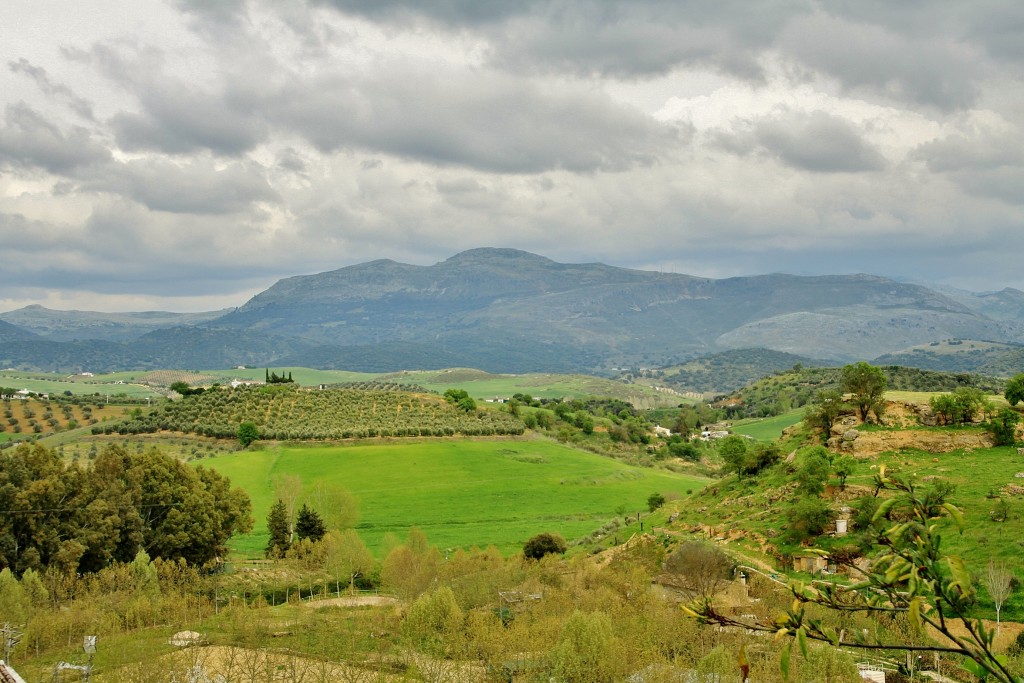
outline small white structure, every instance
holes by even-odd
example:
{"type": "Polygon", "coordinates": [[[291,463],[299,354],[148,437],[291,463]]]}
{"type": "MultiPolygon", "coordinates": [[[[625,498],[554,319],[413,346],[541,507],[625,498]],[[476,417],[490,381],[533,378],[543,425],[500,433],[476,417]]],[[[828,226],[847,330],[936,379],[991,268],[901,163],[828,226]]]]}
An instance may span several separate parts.
{"type": "Polygon", "coordinates": [[[0,683],[26,683],[22,677],[11,667],[2,660],[0,660],[0,683]]]}
{"type": "Polygon", "coordinates": [[[861,678],[865,681],[869,681],[872,683],[885,683],[885,671],[870,665],[858,664],[858,667],[861,678]]]}
{"type": "Polygon", "coordinates": [[[203,644],[207,641],[203,634],[193,631],[182,631],[176,633],[169,639],[168,643],[173,646],[178,647],[184,647],[203,644]]]}

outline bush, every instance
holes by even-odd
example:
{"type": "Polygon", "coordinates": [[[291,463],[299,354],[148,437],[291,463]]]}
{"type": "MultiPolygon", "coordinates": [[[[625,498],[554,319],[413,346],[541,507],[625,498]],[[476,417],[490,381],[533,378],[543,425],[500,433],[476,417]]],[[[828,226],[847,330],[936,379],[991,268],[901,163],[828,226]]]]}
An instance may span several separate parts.
{"type": "Polygon", "coordinates": [[[804,497],[794,504],[786,511],[788,540],[795,542],[801,542],[822,535],[827,524],[832,520],[834,515],[827,502],[816,497],[804,497]]]}
{"type": "Polygon", "coordinates": [[[538,560],[549,554],[564,554],[567,548],[566,541],[559,534],[546,532],[537,535],[531,538],[524,544],[523,553],[525,558],[538,560]]]}

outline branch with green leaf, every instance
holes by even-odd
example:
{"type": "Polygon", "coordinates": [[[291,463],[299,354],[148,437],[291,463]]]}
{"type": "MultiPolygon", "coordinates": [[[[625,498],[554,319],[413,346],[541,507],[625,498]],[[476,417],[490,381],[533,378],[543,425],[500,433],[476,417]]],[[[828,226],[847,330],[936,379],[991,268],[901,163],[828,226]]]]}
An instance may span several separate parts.
{"type": "Polygon", "coordinates": [[[790,654],[794,640],[806,657],[808,640],[827,642],[833,646],[869,650],[890,650],[963,656],[963,667],[981,680],[1003,683],[1022,683],[1024,678],[1009,671],[1006,659],[993,650],[994,630],[986,628],[981,620],[971,616],[975,598],[971,574],[960,557],[941,553],[941,519],[950,518],[962,532],[963,522],[960,511],[950,503],[938,503],[921,493],[911,481],[887,475],[883,465],[875,479],[876,494],[884,489],[895,493],[880,504],[872,522],[898,519],[879,534],[876,541],[881,550],[859,581],[848,583],[791,581],[789,587],[794,597],[791,607],[771,622],[751,623],[734,619],[718,611],[710,598],[697,600],[682,608],[686,614],[702,622],[773,633],[779,638],[790,637],[781,659],[784,676],[788,674],[790,654]],[[809,613],[808,606],[818,605],[834,613],[905,616],[918,633],[929,627],[942,637],[936,642],[921,643],[870,641],[862,631],[850,634],[809,613]],[[889,516],[896,509],[901,514],[889,516]]]}

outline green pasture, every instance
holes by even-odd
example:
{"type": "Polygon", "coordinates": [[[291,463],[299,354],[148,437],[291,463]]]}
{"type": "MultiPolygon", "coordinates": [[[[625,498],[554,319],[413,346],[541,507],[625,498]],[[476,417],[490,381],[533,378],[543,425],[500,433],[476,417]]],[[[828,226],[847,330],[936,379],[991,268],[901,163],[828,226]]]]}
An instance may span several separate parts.
{"type": "MultiPolygon", "coordinates": [[[[950,392],[936,392],[914,391],[890,390],[885,392],[884,396],[886,400],[901,401],[909,403],[927,404],[931,398],[950,392]]],[[[985,397],[996,406],[1004,406],[1008,405],[1005,398],[1001,395],[995,394],[990,394],[985,397]]]]}
{"type": "Polygon", "coordinates": [[[374,381],[380,377],[379,373],[352,372],[337,370],[322,370],[300,367],[267,367],[249,368],[244,369],[201,370],[200,373],[222,377],[226,383],[233,379],[242,379],[263,381],[266,376],[267,369],[280,375],[287,376],[290,372],[295,383],[304,386],[315,386],[321,384],[374,381]]]}
{"type": "Polygon", "coordinates": [[[24,389],[37,393],[47,393],[55,396],[69,391],[78,396],[96,394],[113,396],[120,394],[135,398],[159,395],[146,387],[129,383],[127,376],[131,373],[119,373],[117,377],[101,375],[89,378],[74,376],[73,382],[67,374],[47,373],[27,373],[7,371],[0,373],[0,386],[24,389]],[[124,384],[114,384],[121,380],[124,384]]]}
{"type": "Polygon", "coordinates": [[[684,496],[705,486],[705,479],[629,465],[552,442],[525,440],[450,440],[403,444],[388,444],[330,447],[284,447],[242,452],[201,461],[231,478],[232,483],[248,491],[253,501],[256,530],[233,540],[232,550],[244,556],[260,556],[267,542],[266,517],[273,500],[270,478],[280,473],[300,476],[306,493],[319,481],[343,487],[359,499],[360,515],[356,529],[372,551],[380,555],[385,535],[394,534],[403,540],[410,528],[421,528],[433,544],[442,549],[494,545],[507,554],[520,550],[524,541],[536,533],[554,530],[570,540],[587,534],[618,515],[620,505],[628,514],[646,510],[646,498],[654,492],[684,496]]]}
{"type": "MultiPolygon", "coordinates": [[[[440,370],[421,370],[384,373],[366,373],[331,370],[319,370],[297,367],[269,368],[280,375],[291,373],[296,383],[305,386],[349,382],[377,381],[421,386],[425,389],[442,393],[449,388],[463,388],[476,399],[507,398],[516,393],[529,394],[537,398],[575,398],[598,395],[618,398],[629,401],[641,407],[650,407],[658,405],[675,405],[684,400],[680,397],[657,392],[651,387],[632,385],[593,376],[534,373],[519,375],[492,374],[475,369],[459,368],[440,370]]],[[[244,370],[203,370],[202,374],[217,376],[227,381],[233,378],[241,379],[264,380],[266,368],[248,368],[244,370]]]]}
{"type": "Polygon", "coordinates": [[[804,409],[800,408],[775,417],[747,419],[733,423],[732,431],[738,434],[748,436],[759,441],[773,441],[781,437],[783,430],[800,422],[804,415],[804,409]]]}
{"type": "Polygon", "coordinates": [[[536,398],[581,398],[591,396],[602,396],[625,400],[640,408],[650,408],[669,405],[674,406],[687,400],[682,397],[657,391],[652,387],[621,382],[593,376],[574,374],[531,373],[518,375],[492,374],[472,369],[455,368],[436,371],[406,371],[379,376],[381,380],[413,384],[441,393],[450,388],[463,388],[476,399],[507,398],[517,393],[528,394],[536,398]]]}

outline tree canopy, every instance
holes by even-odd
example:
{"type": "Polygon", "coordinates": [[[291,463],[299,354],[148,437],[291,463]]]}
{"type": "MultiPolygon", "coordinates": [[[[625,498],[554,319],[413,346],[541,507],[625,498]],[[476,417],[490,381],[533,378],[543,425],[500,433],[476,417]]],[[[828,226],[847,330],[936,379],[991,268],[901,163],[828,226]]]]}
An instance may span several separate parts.
{"type": "Polygon", "coordinates": [[[1011,406],[1015,406],[1019,402],[1024,401],[1024,373],[1019,373],[1007,381],[1005,389],[1004,396],[1011,406]]]}
{"type": "Polygon", "coordinates": [[[880,416],[884,405],[882,401],[884,393],[887,387],[887,378],[882,369],[862,361],[857,363],[844,366],[841,372],[841,382],[842,392],[853,394],[853,400],[860,414],[861,419],[866,422],[869,412],[874,412],[876,416],[880,416]]]}
{"type": "Polygon", "coordinates": [[[117,561],[130,563],[141,550],[153,558],[182,559],[198,566],[226,553],[226,542],[233,533],[251,530],[252,524],[250,499],[243,490],[230,487],[230,481],[215,471],[189,465],[155,450],[134,454],[112,445],[100,452],[90,467],[67,466],[56,452],[39,445],[25,445],[0,453],[0,509],[7,511],[0,518],[0,567],[10,567],[16,574],[53,565],[67,572],[93,572],[117,561]]]}

